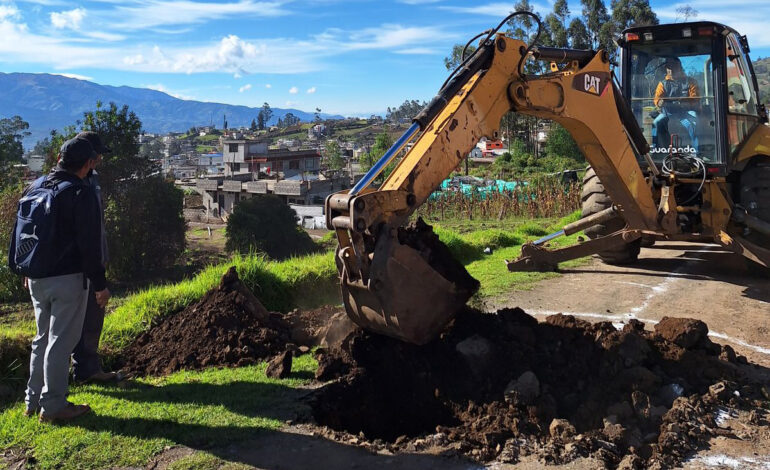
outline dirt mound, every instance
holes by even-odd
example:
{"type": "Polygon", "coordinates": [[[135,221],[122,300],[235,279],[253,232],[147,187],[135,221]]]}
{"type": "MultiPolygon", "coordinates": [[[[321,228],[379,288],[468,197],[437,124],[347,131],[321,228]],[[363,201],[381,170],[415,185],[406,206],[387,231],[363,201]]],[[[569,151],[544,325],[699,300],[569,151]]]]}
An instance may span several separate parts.
{"type": "Polygon", "coordinates": [[[371,442],[384,442],[391,451],[412,451],[431,447],[457,451],[481,461],[515,462],[525,455],[536,455],[545,463],[565,463],[582,456],[598,458],[612,468],[622,463],[625,468],[671,467],[711,436],[724,432],[715,424],[714,413],[720,405],[753,410],[767,404],[759,378],[755,380],[751,367],[728,346],[715,345],[707,338],[707,327],[701,322],[668,320],[655,332],[645,331],[643,323],[632,320],[619,331],[609,322],[591,324],[570,316],[556,315],[541,323],[519,309],[507,309],[491,315],[467,309],[457,317],[453,326],[440,338],[422,347],[360,332],[349,336],[340,347],[320,354],[319,379],[338,378],[319,390],[312,401],[314,421],[338,431],[365,435],[371,442]]]}
{"type": "Polygon", "coordinates": [[[122,370],[138,375],[164,375],[183,369],[199,369],[211,366],[242,366],[275,356],[285,351],[291,343],[289,326],[283,319],[281,314],[268,312],[238,278],[234,266],[226,273],[218,287],[210,291],[198,302],[179,312],[164,318],[158,324],[138,337],[124,352],[122,370]]]}

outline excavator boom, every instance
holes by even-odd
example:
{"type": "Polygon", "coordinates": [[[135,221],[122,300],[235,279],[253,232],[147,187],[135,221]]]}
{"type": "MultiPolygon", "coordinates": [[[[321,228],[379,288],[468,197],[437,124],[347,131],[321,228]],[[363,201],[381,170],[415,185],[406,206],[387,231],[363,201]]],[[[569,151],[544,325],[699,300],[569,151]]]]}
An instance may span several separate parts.
{"type": "Polygon", "coordinates": [[[455,170],[482,137],[497,138],[499,124],[504,114],[511,111],[554,120],[570,131],[616,203],[616,210],[636,230],[654,230],[657,226],[657,209],[649,186],[637,161],[638,152],[646,152],[646,144],[638,128],[631,128],[622,120],[624,103],[613,83],[607,58],[603,52],[538,49],[533,55],[542,60],[568,62],[568,67],[539,76],[525,76],[519,71],[523,60],[531,53],[524,42],[498,34],[487,39],[415,120],[409,131],[351,191],[333,194],[326,200],[327,226],[336,231],[339,241],[337,260],[344,302],[349,316],[362,327],[417,344],[425,343],[439,333],[473,294],[477,286],[451,279],[436,269],[436,255],[423,246],[409,246],[399,229],[450,173],[455,170]],[[419,129],[419,136],[378,190],[369,186],[376,175],[419,129]]]}

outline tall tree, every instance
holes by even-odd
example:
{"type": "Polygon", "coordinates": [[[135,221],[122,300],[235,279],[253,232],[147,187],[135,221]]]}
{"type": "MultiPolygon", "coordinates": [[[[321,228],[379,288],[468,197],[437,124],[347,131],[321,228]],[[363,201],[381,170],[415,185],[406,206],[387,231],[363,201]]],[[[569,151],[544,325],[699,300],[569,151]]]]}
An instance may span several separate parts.
{"type": "MultiPolygon", "coordinates": [[[[451,71],[458,67],[463,60],[463,56],[464,44],[455,44],[452,49],[450,55],[444,58],[444,64],[447,70],[451,71]]],[[[465,48],[465,58],[469,57],[476,50],[477,46],[471,43],[466,50],[465,48]]]]}
{"type": "Polygon", "coordinates": [[[681,22],[687,22],[690,18],[694,19],[698,16],[699,12],[688,4],[684,4],[686,5],[681,6],[676,9],[677,16],[675,22],[683,21],[681,22]]]}
{"type": "Polygon", "coordinates": [[[250,129],[252,132],[258,130],[257,123],[255,119],[252,119],[251,126],[250,124],[250,129]]]}
{"type": "Polygon", "coordinates": [[[0,119],[0,165],[5,166],[10,163],[17,163],[22,161],[23,153],[22,140],[31,134],[27,131],[29,124],[17,115],[10,118],[6,118],[0,119]]]}
{"type": "Polygon", "coordinates": [[[257,116],[257,130],[261,130],[265,129],[265,119],[264,112],[261,108],[257,116]]]}
{"type": "Polygon", "coordinates": [[[270,120],[274,114],[270,106],[267,102],[265,102],[262,107],[261,111],[263,114],[264,122],[264,126],[262,127],[269,127],[270,120]]]}
{"type": "Polygon", "coordinates": [[[612,15],[611,22],[614,29],[613,33],[618,34],[624,29],[635,26],[643,26],[654,25],[659,23],[657,16],[651,8],[648,0],[612,0],[612,15]]]}
{"type": "Polygon", "coordinates": [[[608,22],[610,18],[603,0],[581,0],[582,7],[582,15],[588,32],[592,47],[596,49],[601,48],[607,48],[608,44],[603,43],[603,39],[602,30],[603,25],[608,22]]]}
{"type": "Polygon", "coordinates": [[[573,18],[569,25],[567,32],[570,44],[571,47],[577,49],[591,49],[592,47],[590,35],[584,22],[579,18],[573,18]]]}
{"type": "Polygon", "coordinates": [[[315,110],[314,117],[314,121],[316,122],[320,122],[321,120],[321,108],[318,108],[318,106],[315,110]]]}
{"type": "Polygon", "coordinates": [[[105,108],[101,102],[97,102],[96,109],[84,113],[84,119],[81,126],[83,131],[94,131],[100,136],[105,145],[113,151],[105,156],[99,169],[100,181],[104,194],[108,197],[120,185],[130,185],[131,181],[149,176],[157,170],[156,163],[140,155],[139,137],[142,125],[136,114],[125,105],[120,108],[112,102],[105,108]]]}
{"type": "Polygon", "coordinates": [[[337,141],[333,140],[328,140],[325,145],[326,160],[326,164],[329,169],[336,170],[342,169],[346,163],[342,157],[342,152],[339,145],[337,141]]]}

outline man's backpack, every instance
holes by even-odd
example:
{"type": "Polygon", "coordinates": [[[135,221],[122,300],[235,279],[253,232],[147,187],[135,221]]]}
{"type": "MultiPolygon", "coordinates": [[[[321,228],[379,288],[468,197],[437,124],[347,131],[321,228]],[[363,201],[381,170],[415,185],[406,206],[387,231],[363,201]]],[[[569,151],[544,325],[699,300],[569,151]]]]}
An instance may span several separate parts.
{"type": "Polygon", "coordinates": [[[76,187],[82,187],[82,183],[64,180],[58,180],[43,176],[32,183],[19,202],[16,221],[9,253],[9,265],[13,271],[24,276],[35,279],[50,276],[55,266],[58,254],[56,252],[56,217],[54,209],[54,203],[57,197],[69,188],[76,187]]]}

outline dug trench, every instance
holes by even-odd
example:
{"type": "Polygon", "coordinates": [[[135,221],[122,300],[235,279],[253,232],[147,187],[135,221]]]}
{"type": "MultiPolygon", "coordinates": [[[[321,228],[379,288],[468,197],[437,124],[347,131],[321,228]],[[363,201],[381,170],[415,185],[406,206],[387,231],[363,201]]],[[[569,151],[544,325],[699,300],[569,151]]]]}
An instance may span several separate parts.
{"type": "Polygon", "coordinates": [[[711,437],[727,433],[715,423],[715,414],[721,407],[747,411],[753,424],[767,426],[768,371],[748,364],[729,347],[710,342],[706,325],[698,320],[666,318],[648,332],[640,321],[631,321],[618,331],[609,321],[592,324],[564,315],[553,315],[541,323],[518,308],[490,314],[466,308],[439,339],[420,347],[361,332],[349,336],[338,349],[319,352],[318,379],[332,381],[317,391],[311,403],[313,420],[329,428],[385,442],[392,451],[437,447],[482,461],[515,462],[525,455],[535,455],[545,463],[565,463],[580,457],[594,457],[612,468],[667,468],[678,464],[711,437]]]}

